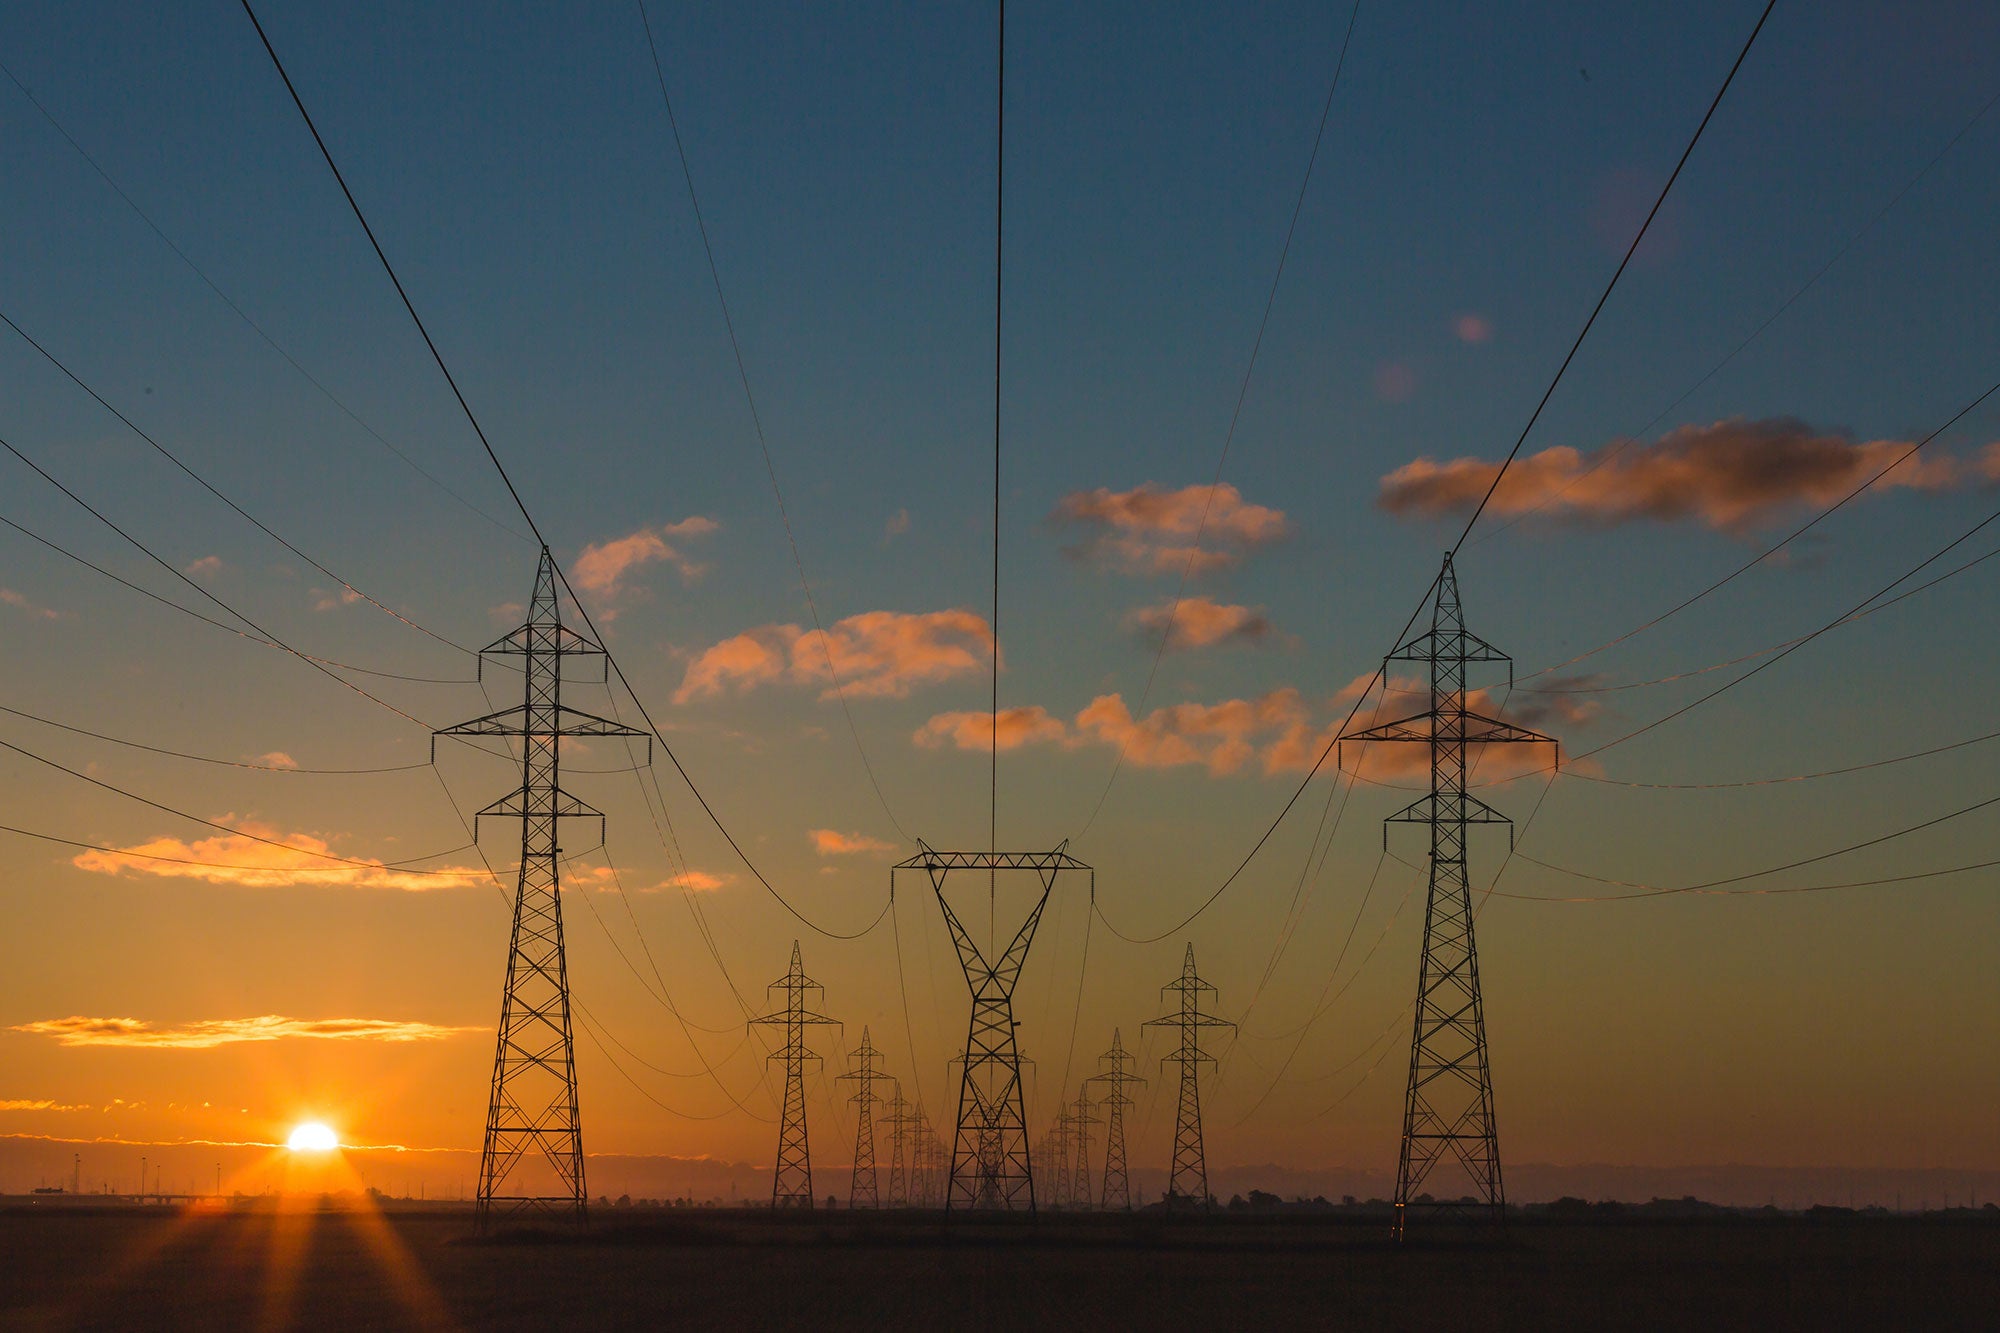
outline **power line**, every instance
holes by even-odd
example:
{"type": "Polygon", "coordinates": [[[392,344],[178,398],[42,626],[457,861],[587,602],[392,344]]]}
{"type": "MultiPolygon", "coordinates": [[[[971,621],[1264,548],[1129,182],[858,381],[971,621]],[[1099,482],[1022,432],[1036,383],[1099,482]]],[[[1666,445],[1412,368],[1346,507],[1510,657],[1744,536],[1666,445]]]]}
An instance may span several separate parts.
{"type": "Polygon", "coordinates": [[[428,761],[397,765],[350,768],[312,768],[291,764],[272,764],[226,759],[171,749],[125,739],[63,723],[6,705],[0,705],[0,712],[77,735],[155,754],[219,766],[258,771],[307,775],[347,775],[380,774],[410,771],[431,767],[428,761]]]}
{"type": "Polygon", "coordinates": [[[178,469],[230,509],[294,555],[349,592],[396,620],[439,642],[469,655],[473,651],[433,631],[361,590],[283,537],[224,493],[114,406],[4,312],[0,310],[0,320],[66,377],[178,469]]]}
{"type": "Polygon", "coordinates": [[[1451,549],[1454,556],[1463,544],[1518,454],[1636,252],[1707,127],[1775,5],[1776,0],[1767,0],[1767,4],[1708,108],[1611,278],[1537,405],[1451,549]]]}
{"type": "Polygon", "coordinates": [[[419,475],[461,505],[509,535],[523,540],[527,538],[464,497],[390,442],[308,370],[204,271],[155,221],[58,120],[55,116],[3,62],[0,69],[40,114],[105,183],[208,289],[265,343],[338,410],[419,475]]]}
{"type": "Polygon", "coordinates": [[[1544,509],[1622,453],[1635,440],[1643,437],[1676,409],[1706,385],[1767,330],[1824,277],[1846,254],[1914,189],[2000,100],[1999,92],[1992,97],[1862,226],[1853,232],[1811,276],[1692,385],[1660,411],[1636,432],[1603,451],[1590,466],[1532,507],[1517,514],[1468,544],[1475,546],[1500,535],[1544,509]]]}
{"type": "MultiPolygon", "coordinates": [[[[1133,716],[1142,715],[1169,643],[1200,548],[1215,497],[1238,426],[1319,153],[1357,18],[1360,0],[1355,0],[1339,50],[1335,67],[1273,277],[1225,435],[1223,443],[1190,550],[1179,579],[1174,600],[1133,716]]],[[[1122,768],[1131,738],[1129,733],[1122,743],[1110,774],[1089,816],[1071,840],[1080,840],[1091,828],[1122,768]]]]}
{"type": "MultiPolygon", "coordinates": [[[[535,538],[545,550],[549,546],[516,486],[452,374],[366,218],[249,1],[241,0],[241,5],[376,256],[478,440],[535,538]]],[[[609,670],[626,691],[650,731],[704,811],[755,879],[792,915],[814,932],[835,939],[857,939],[878,925],[887,908],[859,932],[845,933],[829,931],[804,915],[769,880],[744,851],[695,784],[626,677],[618,661],[607,649],[605,655],[609,670]]],[[[605,639],[559,564],[554,570],[595,640],[602,644],[605,639]]]]}
{"type": "MultiPolygon", "coordinates": [[[[177,857],[62,837],[9,825],[0,825],[0,831],[36,840],[123,857],[214,869],[269,872],[274,868],[268,864],[252,865],[218,862],[200,858],[177,857]]],[[[394,862],[357,862],[369,868],[393,870],[399,873],[450,875],[454,872],[434,872],[408,869],[416,862],[435,859],[471,849],[475,844],[467,844],[394,862]]],[[[227,829],[233,835],[251,837],[237,829],[227,829]]],[[[276,844],[301,853],[306,850],[283,844],[276,844]]],[[[299,873],[325,873],[306,870],[299,873]]]]}
{"type": "Polygon", "coordinates": [[[719,269],[701,207],[644,0],[636,0],[657,82],[706,260],[779,516],[836,695],[861,762],[880,805],[905,842],[912,841],[888,803],[859,734],[802,559],[749,378],[745,360],[719,274],[719,269]]]}
{"type": "MultiPolygon", "coordinates": [[[[1698,896],[1787,896],[1915,882],[2000,867],[2000,860],[1988,860],[1939,869],[1870,879],[1774,888],[1735,888],[1704,890],[1657,890],[1638,886],[1642,891],[1624,894],[1581,896],[1534,895],[1494,891],[1494,895],[1518,901],[1573,904],[1649,899],[1686,893],[1698,896]]],[[[1603,883],[1622,884],[1626,882],[1604,879],[1536,860],[1524,855],[1524,859],[1558,872],[1603,883]]]]}

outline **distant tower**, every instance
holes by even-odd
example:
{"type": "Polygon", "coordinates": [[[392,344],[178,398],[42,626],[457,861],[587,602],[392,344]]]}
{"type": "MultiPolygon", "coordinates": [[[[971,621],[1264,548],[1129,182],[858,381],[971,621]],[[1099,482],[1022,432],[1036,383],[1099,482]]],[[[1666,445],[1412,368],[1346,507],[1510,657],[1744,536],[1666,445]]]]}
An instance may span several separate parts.
{"type": "Polygon", "coordinates": [[[1069,1168],[1073,1151],[1074,1135],[1069,1105],[1065,1102],[1059,1108],[1055,1119],[1044,1141],[1043,1160],[1054,1168],[1045,1172],[1047,1204],[1052,1208],[1060,1210],[1070,1207],[1071,1172],[1069,1168]]]}
{"type": "Polygon", "coordinates": [[[1102,1122],[1092,1115],[1088,1094],[1089,1080],[1085,1080],[1072,1107],[1070,1118],[1072,1141],[1068,1195],[1070,1206],[1078,1210],[1089,1210],[1092,1204],[1090,1161],[1090,1126],[1102,1122]]]}
{"type": "Polygon", "coordinates": [[[1112,1048],[1099,1057],[1101,1072],[1091,1080],[1103,1083],[1108,1090],[1099,1103],[1104,1109],[1107,1132],[1105,1168],[1099,1202],[1102,1209],[1130,1211],[1131,1205],[1127,1166],[1124,1113],[1134,1102],[1124,1093],[1127,1085],[1147,1081],[1131,1069],[1136,1058],[1122,1047],[1122,1032],[1115,1028],[1112,1048]]]}
{"type": "Polygon", "coordinates": [[[836,1025],[836,1021],[806,1007],[806,992],[825,989],[804,974],[799,944],[795,939],[787,975],[769,984],[767,990],[785,990],[784,1008],[750,1020],[754,1024],[781,1027],[784,1032],[784,1046],[768,1057],[785,1063],[786,1081],[771,1202],[774,1209],[793,1208],[811,1209],[815,1206],[805,1108],[804,1065],[820,1059],[805,1046],[805,1028],[814,1025],[836,1025]]]}
{"type": "MultiPolygon", "coordinates": [[[[919,853],[892,868],[892,894],[896,869],[926,871],[956,948],[972,1000],[972,1004],[945,1208],[1036,1209],[1036,1200],[1028,1144],[1019,1052],[1011,1000],[1030,946],[1058,875],[1066,869],[1090,873],[1090,867],[1066,853],[1066,842],[1050,852],[938,852],[919,839],[919,853]],[[989,960],[944,895],[947,876],[954,870],[986,871],[991,895],[999,872],[1034,871],[1042,890],[1027,916],[997,960],[989,960]]],[[[988,947],[998,947],[997,935],[988,947]]]]}
{"type": "MultiPolygon", "coordinates": [[[[1441,1161],[1456,1161],[1471,1192],[1497,1222],[1504,1220],[1505,1200],[1483,1014],[1466,859],[1467,825],[1505,823],[1512,822],[1466,791],[1468,748],[1493,743],[1554,743],[1552,737],[1470,711],[1466,703],[1466,664],[1508,662],[1511,684],[1511,659],[1465,629],[1452,558],[1447,552],[1436,587],[1432,626],[1396,648],[1384,662],[1402,660],[1428,664],[1432,707],[1424,712],[1345,735],[1341,741],[1418,743],[1430,747],[1431,792],[1389,818],[1389,822],[1423,823],[1431,828],[1428,897],[1395,1200],[1395,1235],[1405,1236],[1411,1207],[1450,1209],[1453,1202],[1435,1203],[1422,1186],[1441,1161]]],[[[1456,1201],[1462,1192],[1456,1183],[1444,1190],[1445,1200],[1456,1201]]]]}
{"type": "Polygon", "coordinates": [[[603,818],[602,814],[562,789],[559,777],[559,746],[563,736],[646,737],[650,734],[571,708],[561,702],[565,659],[604,656],[601,646],[561,624],[554,563],[546,547],[542,548],[527,622],[480,651],[481,676],[487,656],[517,659],[525,688],[521,705],[440,730],[437,736],[517,738],[521,743],[522,785],[475,815],[475,838],[483,817],[503,817],[521,821],[520,859],[509,953],[477,1193],[476,1222],[484,1230],[496,1217],[526,1210],[585,1222],[587,1201],[560,895],[558,824],[568,818],[603,818]]]}
{"type": "Polygon", "coordinates": [[[1180,1096],[1171,1175],[1167,1198],[1168,1206],[1209,1207],[1199,1094],[1198,1071],[1203,1063],[1214,1064],[1214,1059],[1200,1048],[1199,1033],[1208,1028],[1234,1028],[1234,1024],[1201,1011],[1202,995],[1215,996],[1216,988],[1198,977],[1191,943],[1187,944],[1181,976],[1161,990],[1179,996],[1177,1010],[1144,1025],[1177,1028],[1180,1034],[1177,1050],[1161,1060],[1179,1064],[1180,1096]]]}
{"type": "Polygon", "coordinates": [[[917,1117],[897,1085],[896,1093],[888,1100],[889,1114],[884,1118],[891,1131],[891,1158],[886,1206],[892,1209],[909,1207],[911,1203],[911,1178],[913,1174],[910,1150],[912,1146],[910,1130],[917,1124],[917,1117]]]}
{"type": "MultiPolygon", "coordinates": [[[[858,1105],[856,1140],[850,1187],[849,1208],[880,1208],[880,1203],[874,1135],[873,1105],[880,1099],[873,1089],[874,1081],[884,1076],[875,1067],[881,1053],[872,1047],[868,1028],[864,1026],[862,1041],[853,1053],[854,1069],[839,1076],[840,1081],[856,1081],[858,1091],[852,1100],[858,1105]]],[[[895,1166],[892,1159],[892,1196],[895,1166]]]]}

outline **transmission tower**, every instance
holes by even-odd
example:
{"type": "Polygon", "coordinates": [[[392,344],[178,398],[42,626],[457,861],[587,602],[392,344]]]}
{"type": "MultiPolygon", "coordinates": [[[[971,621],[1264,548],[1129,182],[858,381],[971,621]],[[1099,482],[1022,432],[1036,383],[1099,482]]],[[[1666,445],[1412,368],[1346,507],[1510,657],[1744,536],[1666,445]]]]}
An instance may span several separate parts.
{"type": "Polygon", "coordinates": [[[895,870],[921,869],[927,873],[959,955],[972,1002],[958,1114],[944,1203],[947,1212],[955,1208],[1035,1209],[1035,1195],[1028,1146],[1021,1073],[1012,1000],[1026,955],[1058,875],[1066,869],[1092,873],[1089,866],[1066,853],[1066,842],[1051,852],[937,852],[919,839],[919,853],[892,868],[891,890],[893,898],[895,870]],[[945,896],[945,881],[953,870],[987,871],[992,883],[1001,871],[1034,871],[1042,890],[1030,912],[997,961],[988,961],[945,896]]]}
{"type": "Polygon", "coordinates": [[[773,1209],[815,1207],[805,1106],[804,1065],[821,1059],[805,1046],[805,1028],[814,1025],[837,1025],[836,1021],[806,1007],[806,992],[825,989],[804,974],[799,944],[795,939],[788,974],[767,986],[767,990],[785,990],[784,1008],[749,1020],[754,1024],[784,1028],[784,1046],[767,1058],[785,1062],[786,1081],[773,1188],[772,1205],[773,1209]]]}
{"type": "Polygon", "coordinates": [[[1435,1168],[1449,1156],[1464,1170],[1474,1206],[1484,1205],[1494,1222],[1504,1221],[1505,1199],[1474,937],[1474,918],[1467,871],[1467,827],[1472,824],[1509,824],[1510,820],[1465,790],[1469,747],[1508,743],[1555,743],[1552,737],[1467,709],[1467,664],[1507,662],[1511,687],[1511,659],[1465,629],[1452,557],[1447,552],[1436,587],[1431,627],[1394,649],[1388,660],[1427,663],[1432,707],[1424,712],[1345,735],[1341,741],[1416,743],[1430,747],[1431,791],[1387,821],[1425,824],[1430,828],[1429,887],[1395,1200],[1395,1235],[1405,1236],[1411,1207],[1447,1210],[1460,1206],[1457,1194],[1441,1201],[1421,1189],[1435,1168]]]}
{"type": "Polygon", "coordinates": [[[1070,1206],[1071,1171],[1070,1166],[1074,1142],[1074,1130],[1068,1104],[1064,1103],[1060,1107],[1053,1123],[1044,1140],[1045,1148],[1042,1156],[1044,1161],[1053,1164],[1053,1172],[1044,1174],[1048,1182],[1047,1201],[1051,1209],[1062,1210],[1070,1206]]]}
{"type": "Polygon", "coordinates": [[[1126,1085],[1148,1081],[1131,1069],[1136,1058],[1122,1047],[1122,1031],[1114,1028],[1114,1039],[1110,1049],[1099,1057],[1101,1072],[1091,1080],[1106,1084],[1107,1092],[1099,1104],[1104,1108],[1107,1131],[1105,1167],[1099,1201],[1102,1209],[1130,1211],[1131,1206],[1124,1123],[1124,1112],[1135,1103],[1124,1092],[1126,1085]]]}
{"type": "Polygon", "coordinates": [[[486,816],[520,820],[520,856],[507,968],[476,1199],[477,1224],[482,1231],[498,1216],[530,1211],[586,1222],[587,1200],[560,894],[558,829],[563,818],[596,818],[603,829],[603,815],[560,787],[560,741],[571,736],[647,738],[649,734],[562,704],[565,659],[604,656],[601,646],[561,624],[554,563],[546,546],[542,548],[527,622],[480,651],[480,676],[487,656],[517,659],[524,683],[523,704],[438,731],[440,737],[507,737],[521,741],[522,786],[476,814],[474,838],[486,816]]]}
{"type": "MultiPolygon", "coordinates": [[[[874,1135],[873,1106],[880,1099],[873,1089],[874,1080],[884,1077],[875,1066],[881,1054],[872,1045],[868,1028],[864,1026],[862,1041],[851,1057],[857,1063],[854,1069],[839,1076],[840,1081],[857,1082],[857,1092],[853,1099],[858,1107],[856,1138],[850,1188],[849,1208],[880,1208],[874,1135]]],[[[896,1166],[892,1160],[892,1197],[896,1166]]]]}
{"type": "Polygon", "coordinates": [[[1070,1182],[1068,1192],[1070,1205],[1079,1210],[1089,1210],[1092,1206],[1090,1170],[1090,1126],[1103,1122],[1092,1115],[1087,1089],[1089,1080],[1085,1080],[1070,1113],[1073,1152],[1070,1159],[1070,1182]]]}
{"type": "Polygon", "coordinates": [[[1191,1206],[1207,1209],[1209,1205],[1202,1132],[1198,1072],[1203,1063],[1214,1064],[1214,1059],[1200,1048],[1199,1033],[1207,1028],[1234,1028],[1234,1024],[1201,1011],[1201,997],[1217,995],[1216,988],[1198,977],[1192,944],[1187,944],[1181,976],[1161,990],[1179,996],[1177,1010],[1145,1024],[1179,1029],[1179,1046],[1161,1061],[1179,1064],[1179,1103],[1172,1168],[1167,1197],[1168,1207],[1191,1206]]]}
{"type": "Polygon", "coordinates": [[[884,1121],[891,1130],[891,1158],[886,1206],[892,1209],[909,1207],[911,1203],[911,1180],[913,1164],[910,1159],[911,1137],[909,1132],[918,1122],[910,1104],[902,1094],[899,1086],[888,1102],[889,1112],[884,1121]]]}

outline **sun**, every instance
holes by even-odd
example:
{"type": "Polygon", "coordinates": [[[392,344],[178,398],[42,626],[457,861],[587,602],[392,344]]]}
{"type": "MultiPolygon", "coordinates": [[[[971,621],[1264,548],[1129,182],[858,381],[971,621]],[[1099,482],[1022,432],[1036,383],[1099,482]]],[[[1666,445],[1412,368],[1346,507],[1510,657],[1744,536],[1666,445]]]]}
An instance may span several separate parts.
{"type": "Polygon", "coordinates": [[[326,1125],[316,1122],[304,1122],[295,1127],[288,1138],[287,1147],[294,1152],[323,1152],[335,1150],[340,1146],[335,1132],[326,1125]]]}

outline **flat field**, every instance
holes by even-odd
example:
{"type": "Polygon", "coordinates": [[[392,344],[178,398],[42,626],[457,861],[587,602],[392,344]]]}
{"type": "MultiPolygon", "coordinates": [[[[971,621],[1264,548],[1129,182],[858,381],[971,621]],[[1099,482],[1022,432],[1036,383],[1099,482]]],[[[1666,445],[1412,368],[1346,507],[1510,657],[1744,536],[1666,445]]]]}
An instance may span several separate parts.
{"type": "Polygon", "coordinates": [[[585,1240],[520,1237],[474,1242],[465,1211],[71,1208],[0,1208],[0,1328],[594,1328],[599,1327],[1022,1330],[1053,1328],[1244,1329],[1992,1329],[2000,1326],[2000,1225],[1973,1219],[1725,1219],[1679,1222],[1521,1222],[1496,1243],[1431,1240],[1391,1246],[1378,1223],[1320,1218],[1196,1220],[1046,1215],[1034,1226],[942,1221],[922,1214],[617,1213],[603,1218],[585,1240]]]}

